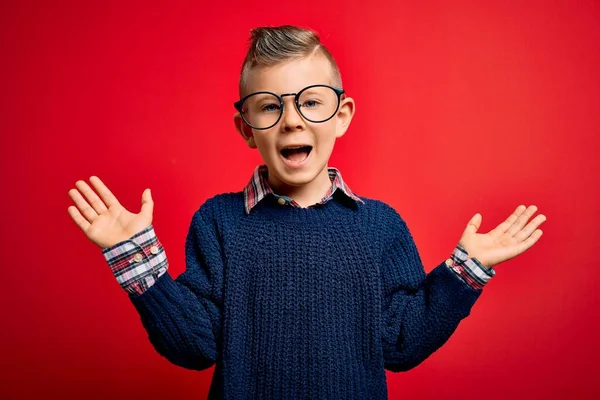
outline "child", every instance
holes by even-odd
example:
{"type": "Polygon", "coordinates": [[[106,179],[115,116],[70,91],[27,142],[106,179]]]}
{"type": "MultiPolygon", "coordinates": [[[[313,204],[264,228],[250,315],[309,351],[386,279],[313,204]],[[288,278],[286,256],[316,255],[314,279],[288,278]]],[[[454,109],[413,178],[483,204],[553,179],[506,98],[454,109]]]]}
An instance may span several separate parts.
{"type": "Polygon", "coordinates": [[[219,194],[207,200],[193,215],[186,241],[186,270],[174,280],[169,273],[166,254],[152,227],[153,203],[149,188],[144,191],[139,215],[126,211],[97,176],[89,178],[99,196],[82,180],[69,193],[76,206],[69,207],[70,215],[91,241],[101,247],[106,260],[137,311],[155,349],[172,363],[199,371],[216,365],[208,399],[306,399],[387,399],[386,369],[395,372],[413,369],[446,342],[481,294],[483,287],[495,273],[492,266],[522,253],[540,238],[543,214],[526,224],[537,208],[520,206],[508,219],[486,235],[476,233],[482,218],[476,213],[449,257],[427,275],[406,223],[394,209],[383,202],[354,194],[338,170],[327,165],[336,140],[346,132],[355,111],[354,100],[344,93],[339,70],[332,56],[312,31],[289,26],[254,29],[240,77],[240,100],[236,102],[235,126],[250,148],[258,149],[265,164],[257,166],[248,185],[242,191],[219,194]]]}

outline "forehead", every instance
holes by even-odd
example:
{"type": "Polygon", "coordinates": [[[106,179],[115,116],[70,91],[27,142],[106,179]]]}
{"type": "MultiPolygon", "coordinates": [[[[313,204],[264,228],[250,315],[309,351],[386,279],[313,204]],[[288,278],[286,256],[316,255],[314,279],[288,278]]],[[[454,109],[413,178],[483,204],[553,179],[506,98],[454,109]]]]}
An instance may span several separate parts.
{"type": "Polygon", "coordinates": [[[315,54],[309,57],[282,62],[273,66],[256,68],[250,71],[248,78],[247,93],[251,93],[261,91],[270,91],[278,94],[296,92],[307,86],[315,84],[322,84],[333,85],[333,77],[331,64],[326,58],[317,54],[315,54]]]}

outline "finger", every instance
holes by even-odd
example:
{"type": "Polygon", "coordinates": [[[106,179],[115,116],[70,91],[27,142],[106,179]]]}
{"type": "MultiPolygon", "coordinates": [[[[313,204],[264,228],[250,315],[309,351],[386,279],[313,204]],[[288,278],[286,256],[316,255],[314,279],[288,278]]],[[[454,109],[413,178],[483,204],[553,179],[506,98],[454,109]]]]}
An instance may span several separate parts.
{"type": "Polygon", "coordinates": [[[97,212],[93,209],[81,195],[77,189],[70,189],[69,194],[72,199],[80,212],[90,224],[98,216],[97,212]]]}
{"type": "Polygon", "coordinates": [[[538,229],[537,229],[529,237],[518,245],[518,250],[519,254],[523,253],[524,252],[535,244],[543,234],[542,230],[538,229]]]}
{"type": "Polygon", "coordinates": [[[100,196],[106,206],[106,207],[110,208],[112,205],[119,204],[118,200],[101,180],[96,176],[90,177],[90,181],[100,196]]]}
{"type": "Polygon", "coordinates": [[[479,228],[480,228],[482,220],[482,218],[481,214],[477,213],[470,219],[464,232],[464,234],[472,234],[476,233],[479,228]]]}
{"type": "Polygon", "coordinates": [[[492,230],[489,233],[495,236],[499,236],[503,234],[508,231],[508,230],[518,218],[527,208],[523,205],[519,205],[511,215],[507,219],[492,230]]]}
{"type": "Polygon", "coordinates": [[[149,216],[152,216],[154,205],[153,198],[152,200],[150,189],[146,189],[143,193],[142,195],[142,199],[141,212],[149,216]]]}
{"type": "Polygon", "coordinates": [[[545,215],[539,214],[531,221],[520,231],[513,237],[519,242],[523,241],[529,237],[546,219],[545,215]]]}
{"type": "Polygon", "coordinates": [[[76,224],[85,232],[87,232],[88,228],[90,227],[90,223],[83,217],[77,208],[77,207],[73,206],[69,206],[68,211],[71,217],[76,224]]]}
{"type": "Polygon", "coordinates": [[[108,209],[104,203],[98,196],[90,187],[85,181],[78,180],[75,185],[88,201],[91,206],[96,212],[97,214],[101,214],[107,211],[108,209]]]}
{"type": "Polygon", "coordinates": [[[516,235],[525,225],[531,216],[537,211],[537,207],[535,205],[531,205],[525,210],[509,228],[506,233],[511,236],[516,235]]]}

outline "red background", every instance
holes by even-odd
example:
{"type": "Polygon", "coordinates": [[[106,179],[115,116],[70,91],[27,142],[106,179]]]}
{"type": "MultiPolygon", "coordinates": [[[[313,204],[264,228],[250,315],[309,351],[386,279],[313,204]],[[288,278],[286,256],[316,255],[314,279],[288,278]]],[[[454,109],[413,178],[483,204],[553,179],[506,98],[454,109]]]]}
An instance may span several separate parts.
{"type": "Polygon", "coordinates": [[[98,398],[206,398],[213,368],[197,373],[172,365],[154,351],[134,309],[110,273],[99,249],[90,243],[68,215],[69,193],[76,180],[99,175],[127,208],[138,212],[142,190],[151,187],[155,201],[154,225],[167,251],[173,277],[184,271],[184,240],[192,214],[207,198],[221,192],[242,190],[260,159],[257,151],[248,149],[232,126],[238,75],[250,28],[261,25],[298,24],[316,29],[339,61],[346,91],[357,101],[357,114],[347,134],[338,141],[330,164],[339,168],[355,192],[391,203],[408,222],[428,272],[447,257],[473,214],[483,214],[482,233],[494,228],[520,204],[534,204],[548,217],[541,240],[526,253],[496,267],[497,275],[449,341],[420,366],[402,375],[388,372],[389,398],[438,399],[591,398],[600,391],[598,361],[598,190],[600,115],[600,4],[595,2],[431,2],[416,5],[411,2],[242,2],[88,3],[4,1],[0,12],[1,140],[2,215],[0,244],[3,255],[1,278],[0,398],[21,398],[60,396],[98,398]]]}

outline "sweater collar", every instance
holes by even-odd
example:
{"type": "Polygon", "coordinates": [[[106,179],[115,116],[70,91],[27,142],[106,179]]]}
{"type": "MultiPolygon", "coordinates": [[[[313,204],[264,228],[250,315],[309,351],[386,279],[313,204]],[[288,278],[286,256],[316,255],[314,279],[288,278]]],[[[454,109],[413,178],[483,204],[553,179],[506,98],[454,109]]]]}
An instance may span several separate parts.
{"type": "MultiPolygon", "coordinates": [[[[270,194],[276,197],[281,204],[289,204],[293,206],[300,207],[294,200],[288,197],[274,193],[268,182],[268,168],[265,163],[256,167],[250,180],[244,189],[244,198],[246,215],[263,199],[270,194]]],[[[347,196],[357,202],[364,203],[364,201],[354,194],[348,186],[343,180],[340,171],[336,168],[332,167],[328,167],[329,178],[333,184],[326,194],[323,199],[319,204],[325,203],[333,198],[333,195],[338,189],[347,196]]]]}

